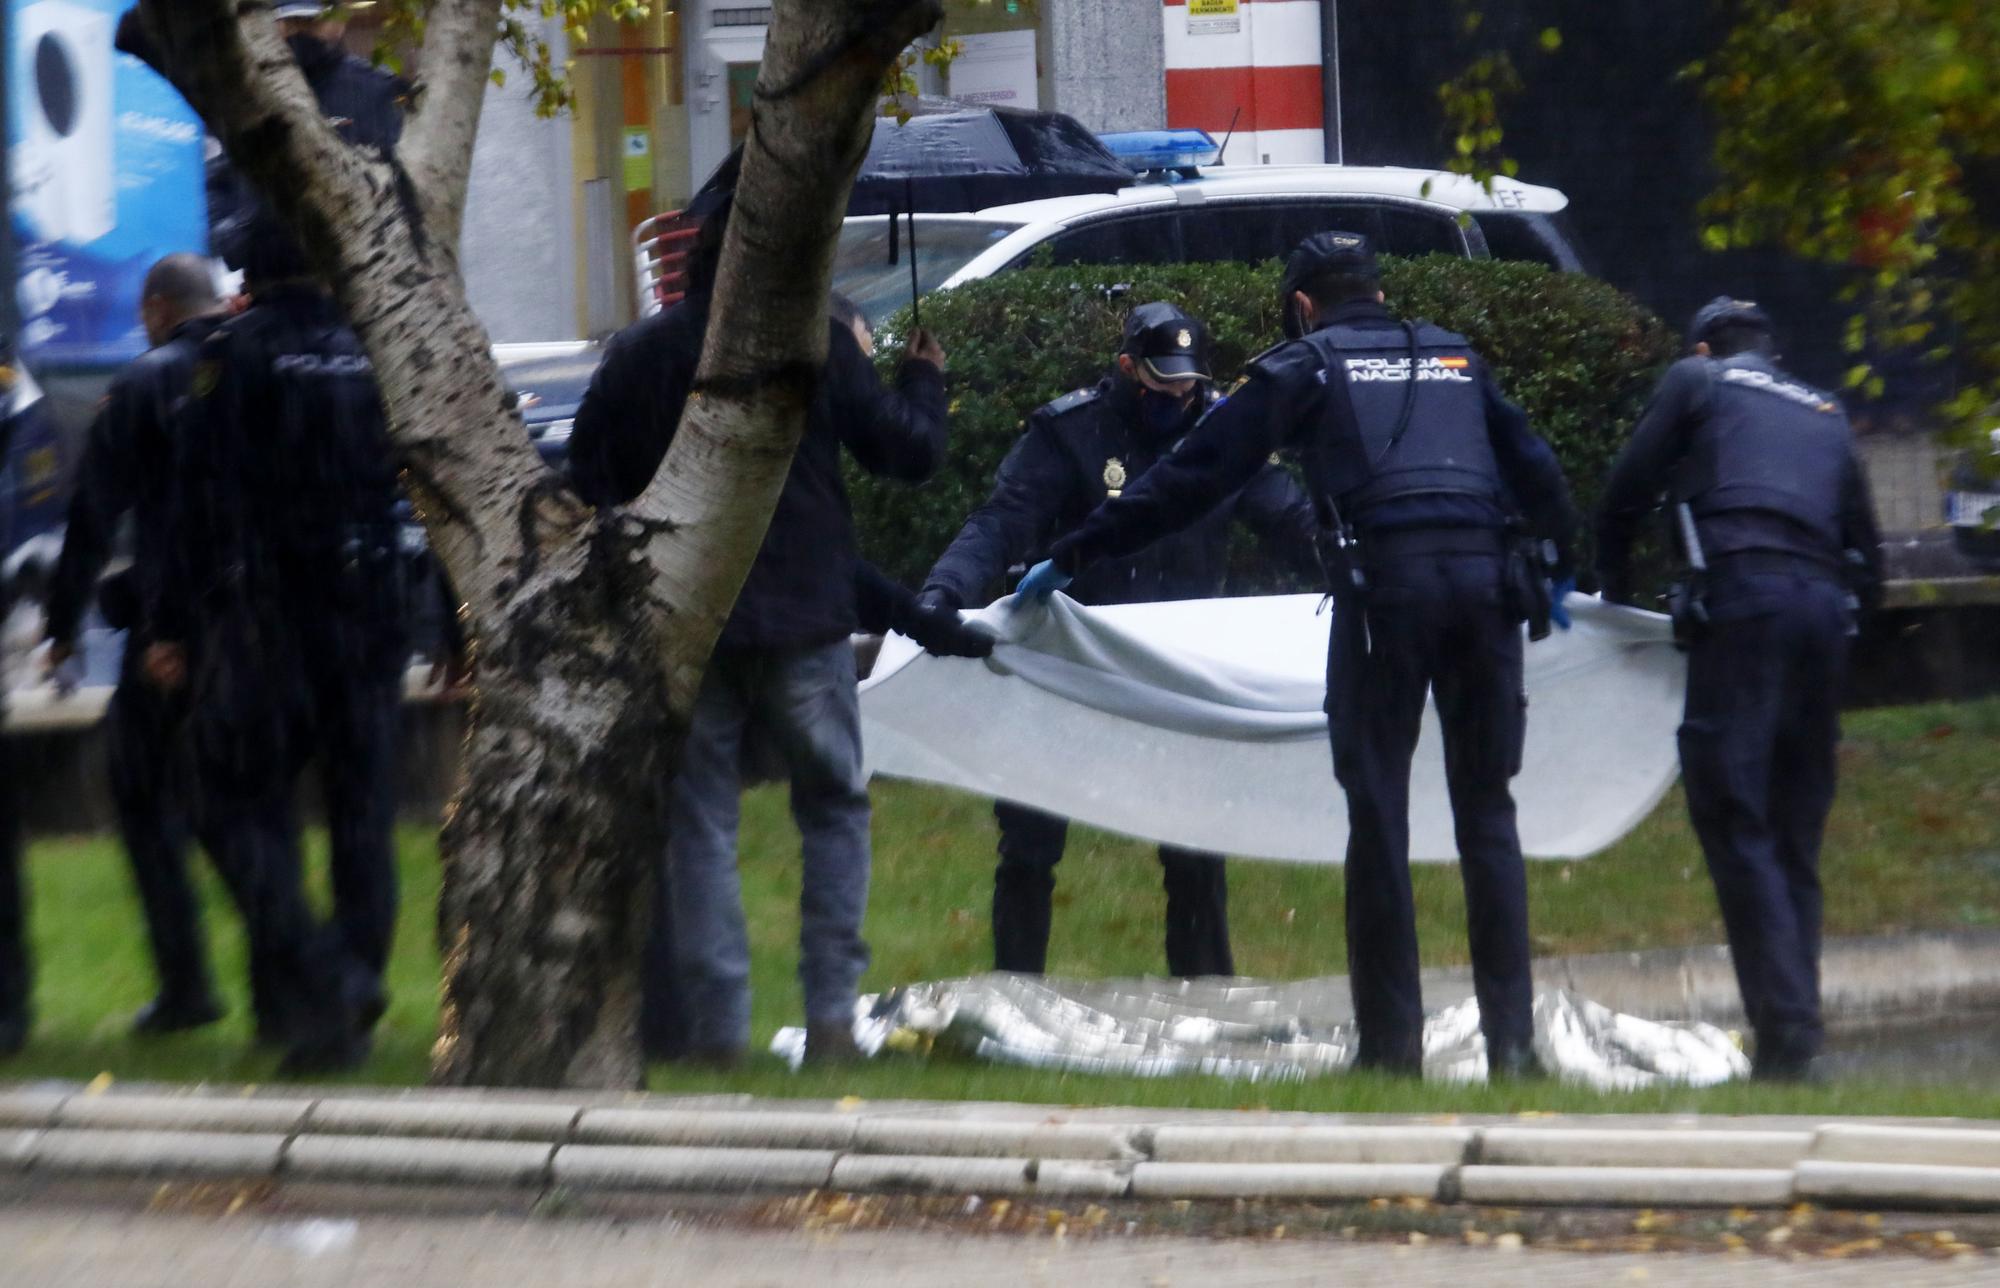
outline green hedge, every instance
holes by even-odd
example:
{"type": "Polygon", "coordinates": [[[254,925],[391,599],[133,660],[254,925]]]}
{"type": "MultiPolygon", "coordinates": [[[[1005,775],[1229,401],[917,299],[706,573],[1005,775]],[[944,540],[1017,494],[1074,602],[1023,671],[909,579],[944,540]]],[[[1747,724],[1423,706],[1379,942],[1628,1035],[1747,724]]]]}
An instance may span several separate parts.
{"type": "MultiPolygon", "coordinates": [[[[918,489],[849,476],[863,550],[893,576],[915,587],[990,488],[997,467],[1035,406],[1100,378],[1119,342],[1123,315],[1131,306],[1156,299],[1172,301],[1210,325],[1217,379],[1231,383],[1246,360],[1281,338],[1276,306],[1277,262],[1258,265],[1100,266],[1020,269],[925,298],[922,318],[946,346],[953,435],[948,461],[932,481],[918,489]]],[[[1463,333],[1491,361],[1502,385],[1561,457],[1581,508],[1590,514],[1603,478],[1660,372],[1675,354],[1675,340],[1659,320],[1605,282],[1528,264],[1437,257],[1384,261],[1384,285],[1392,308],[1463,333]]],[[[884,339],[908,329],[907,310],[883,321],[884,339]]],[[[887,369],[898,355],[885,343],[881,359],[887,369]]]]}

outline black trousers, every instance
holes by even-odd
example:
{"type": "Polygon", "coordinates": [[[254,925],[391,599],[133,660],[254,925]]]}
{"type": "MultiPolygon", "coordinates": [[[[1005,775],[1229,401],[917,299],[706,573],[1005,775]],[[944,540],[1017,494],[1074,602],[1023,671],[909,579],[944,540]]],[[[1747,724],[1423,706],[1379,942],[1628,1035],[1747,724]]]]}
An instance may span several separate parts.
{"type": "Polygon", "coordinates": [[[1408,778],[1427,697],[1433,693],[1442,726],[1446,774],[1466,899],[1474,983],[1490,1059],[1525,1050],[1532,1045],[1532,993],[1524,869],[1509,783],[1519,769],[1526,715],[1522,630],[1503,602],[1503,562],[1498,555],[1443,553],[1378,558],[1365,602],[1344,596],[1334,605],[1327,698],[1335,773],[1346,794],[1350,829],[1345,871],[1347,944],[1361,1065],[1413,1072],[1421,1066],[1423,1013],[1413,899],[1409,873],[1408,778]]]}
{"type": "MultiPolygon", "coordinates": [[[[382,980],[391,947],[398,901],[393,832],[400,712],[400,679],[324,671],[304,684],[293,727],[273,738],[266,758],[238,756],[226,768],[199,764],[205,831],[222,875],[244,917],[249,941],[254,1004],[262,1031],[298,1037],[327,1022],[372,1023],[386,1003],[382,980]],[[313,759],[318,760],[329,827],[334,914],[328,926],[318,925],[304,899],[299,825],[294,796],[298,777],[313,759]]],[[[236,704],[259,699],[256,690],[240,689],[219,700],[236,704]]]]}
{"type": "Polygon", "coordinates": [[[1823,905],[1818,865],[1824,826],[1835,796],[1839,709],[1848,659],[1850,612],[1843,587],[1822,575],[1804,570],[1793,573],[1719,574],[1709,590],[1710,624],[1691,642],[1685,712],[1679,743],[1690,813],[1718,897],[1760,1069],[1795,1067],[1819,1052],[1822,1041],[1818,967],[1823,905]]]}
{"type": "MultiPolygon", "coordinates": [[[[31,976],[27,941],[27,887],[22,865],[22,838],[12,742],[0,736],[0,1025],[26,1024],[31,1016],[31,976]]],[[[4,695],[0,695],[0,716],[5,716],[4,695]]]]}
{"type": "MultiPolygon", "coordinates": [[[[146,682],[137,665],[143,641],[129,643],[126,661],[106,715],[110,790],[147,929],[162,1000],[177,1005],[197,1005],[211,1000],[212,991],[200,908],[189,876],[187,852],[196,813],[187,801],[193,786],[180,737],[186,706],[184,697],[164,694],[146,682]]],[[[216,847],[207,837],[203,847],[213,855],[216,847]]]]}
{"type": "MultiPolygon", "coordinates": [[[[1012,802],[996,801],[993,811],[1000,830],[992,918],[996,970],[1041,973],[1045,970],[1056,868],[1065,852],[1068,820],[1012,802]]],[[[1175,977],[1235,974],[1228,932],[1226,868],[1221,855],[1162,845],[1158,850],[1167,902],[1165,936],[1167,969],[1175,977]]]]}

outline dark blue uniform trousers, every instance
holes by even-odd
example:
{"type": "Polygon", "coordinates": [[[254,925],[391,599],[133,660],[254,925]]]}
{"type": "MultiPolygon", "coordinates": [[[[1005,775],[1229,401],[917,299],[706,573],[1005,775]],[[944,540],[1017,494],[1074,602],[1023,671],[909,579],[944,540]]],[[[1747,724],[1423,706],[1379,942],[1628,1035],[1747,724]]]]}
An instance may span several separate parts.
{"type": "MultiPolygon", "coordinates": [[[[30,969],[26,938],[28,930],[26,913],[27,887],[21,867],[21,836],[17,789],[13,767],[13,748],[7,740],[0,737],[0,1026],[26,1025],[30,1018],[30,969]]],[[[5,715],[4,695],[0,695],[0,717],[5,715]]]]}
{"type": "Polygon", "coordinates": [[[1359,1037],[1358,1065],[1409,1072],[1421,1068],[1423,1016],[1414,910],[1408,865],[1408,781],[1427,694],[1434,693],[1442,727],[1447,778],[1466,899],[1474,982],[1490,1059],[1526,1052],[1532,1045],[1532,997],[1524,870],[1509,782],[1519,768],[1526,714],[1522,629],[1503,604],[1503,561],[1498,555],[1445,553],[1380,558],[1372,564],[1366,600],[1343,594],[1334,605],[1327,701],[1336,777],[1346,793],[1350,828],[1345,874],[1349,970],[1359,1037]]]}
{"type": "MultiPolygon", "coordinates": [[[[995,970],[1040,974],[1044,971],[1051,928],[1055,869],[1065,853],[1069,820],[1013,802],[995,801],[994,813],[1000,832],[992,914],[995,970]]],[[[1166,898],[1165,946],[1168,974],[1178,978],[1235,974],[1228,929],[1226,869],[1222,855],[1165,845],[1158,849],[1166,898]]]]}
{"type": "MultiPolygon", "coordinates": [[[[190,1008],[211,1002],[212,996],[200,907],[187,872],[187,852],[194,812],[186,805],[194,783],[178,744],[187,705],[184,695],[165,695],[146,681],[137,664],[145,642],[135,638],[127,644],[125,661],[106,716],[109,786],[152,947],[161,1001],[190,1008]]],[[[217,847],[205,837],[204,848],[213,854],[217,847]]]]}
{"type": "Polygon", "coordinates": [[[1735,573],[1720,559],[1708,593],[1710,622],[1691,643],[1685,713],[1679,743],[1690,815],[1715,886],[1749,1023],[1757,1036],[1756,1063],[1761,1072],[1796,1068],[1818,1052],[1822,1041],[1818,970],[1822,909],[1818,864],[1823,829],[1835,795],[1838,715],[1849,648],[1850,611],[1843,586],[1803,564],[1794,572],[1735,573]]]}

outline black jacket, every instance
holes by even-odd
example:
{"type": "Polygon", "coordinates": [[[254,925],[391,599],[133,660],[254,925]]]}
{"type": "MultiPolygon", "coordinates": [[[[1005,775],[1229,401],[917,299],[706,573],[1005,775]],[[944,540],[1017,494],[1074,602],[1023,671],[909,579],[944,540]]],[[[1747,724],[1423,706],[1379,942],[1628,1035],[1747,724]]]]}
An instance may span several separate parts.
{"type": "MultiPolygon", "coordinates": [[[[1140,386],[1114,372],[1093,388],[1074,392],[1031,413],[1026,432],[1001,465],[993,491],[930,571],[924,590],[940,592],[957,607],[984,605],[1004,573],[1014,565],[1039,561],[1057,538],[1072,530],[1109,496],[1145,479],[1188,426],[1160,438],[1150,438],[1140,426],[1140,386]]],[[[1278,558],[1310,574],[1314,569],[1315,516],[1307,497],[1280,467],[1266,462],[1240,489],[1222,499],[1189,527],[1132,554],[1090,566],[1066,592],[1083,604],[1113,604],[1211,597],[1224,591],[1231,524],[1238,519],[1255,532],[1278,558]]]]}
{"type": "Polygon", "coordinates": [[[187,394],[198,349],[222,319],[204,316],[182,324],[167,340],[127,365],[115,378],[88,431],[67,513],[65,537],[48,600],[48,634],[54,639],[72,644],[110,553],[119,522],[128,511],[133,517],[133,563],[116,592],[107,594],[106,616],[112,626],[140,630],[132,610],[156,597],[168,535],[169,480],[174,461],[169,425],[176,403],[187,394]]]}
{"type": "MultiPolygon", "coordinates": [[[[794,649],[822,645],[856,629],[855,572],[857,544],[840,468],[843,446],[872,474],[916,482],[928,477],[942,460],[948,436],[942,374],[931,363],[906,362],[893,389],[885,388],[849,330],[831,322],[829,354],[804,432],[760,550],[718,643],[725,648],[794,649]]],[[[614,337],[577,411],[569,448],[572,483],[585,500],[600,506],[626,504],[645,490],[669,448],[698,365],[708,319],[708,298],[694,295],[661,314],[642,320],[614,337]]]]}
{"type": "MultiPolygon", "coordinates": [[[[1716,414],[1718,363],[1691,357],[1670,368],[1607,479],[1596,527],[1599,576],[1608,598],[1623,599],[1628,595],[1630,549],[1639,525],[1687,481],[1680,474],[1708,421],[1716,414]]],[[[1882,577],[1881,541],[1867,479],[1850,446],[1837,482],[1829,481],[1839,496],[1827,498],[1837,507],[1837,538],[1771,512],[1749,507],[1702,515],[1696,527],[1706,552],[1763,551],[1795,556],[1830,567],[1852,567],[1858,596],[1870,607],[1877,598],[1882,577]],[[1860,562],[1849,566],[1845,554],[1852,551],[1860,562]]],[[[1761,374],[1792,389],[1803,389],[1766,358],[1740,354],[1726,365],[1761,374]]],[[[1798,410],[1776,395],[1737,395],[1767,399],[1772,417],[1790,416],[1798,410]]],[[[1733,480],[1709,480],[1719,486],[1733,480]]]]}
{"type": "Polygon", "coordinates": [[[399,674],[407,653],[396,505],[398,488],[385,418],[368,358],[330,297],[305,288],[264,292],[253,307],[209,334],[196,356],[189,397],[172,424],[174,445],[169,514],[173,534],[149,614],[159,638],[200,644],[237,624],[254,623],[264,647],[256,651],[267,666],[289,661],[376,677],[399,674]]]}
{"type": "MultiPolygon", "coordinates": [[[[1050,555],[1061,569],[1072,574],[1102,559],[1128,555],[1208,514],[1222,500],[1254,478],[1276,451],[1294,452],[1304,466],[1308,494],[1318,498],[1344,494],[1352,487],[1356,462],[1344,458],[1361,439],[1347,400],[1329,397],[1321,359],[1311,345],[1291,341],[1253,359],[1239,385],[1204,416],[1191,435],[1137,485],[1097,508],[1077,530],[1057,542],[1050,555]]],[[[1561,567],[1567,567],[1576,520],[1567,485],[1554,453],[1531,429],[1524,414],[1502,396],[1485,362],[1475,360],[1491,449],[1511,500],[1535,535],[1556,543],[1561,567]]],[[[1508,518],[1486,501],[1453,494],[1387,502],[1369,516],[1372,530],[1496,527],[1508,518]]],[[[1386,309],[1372,302],[1345,306],[1321,324],[1402,329],[1386,309]]],[[[1422,415],[1421,391],[1415,414],[1422,415]]]]}

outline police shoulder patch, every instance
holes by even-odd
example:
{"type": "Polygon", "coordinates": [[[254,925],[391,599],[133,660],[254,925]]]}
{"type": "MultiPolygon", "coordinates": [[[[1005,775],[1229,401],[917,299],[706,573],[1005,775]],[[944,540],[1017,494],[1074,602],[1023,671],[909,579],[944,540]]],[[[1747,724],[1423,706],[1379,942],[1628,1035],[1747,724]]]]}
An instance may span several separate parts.
{"type": "Polygon", "coordinates": [[[1097,387],[1087,387],[1075,390],[1047,404],[1043,410],[1051,416],[1061,416],[1095,401],[1100,396],[1097,387]]]}
{"type": "Polygon", "coordinates": [[[195,398],[207,398],[216,390],[220,381],[222,364],[220,360],[215,358],[205,358],[197,363],[192,374],[191,390],[195,398]]]}

